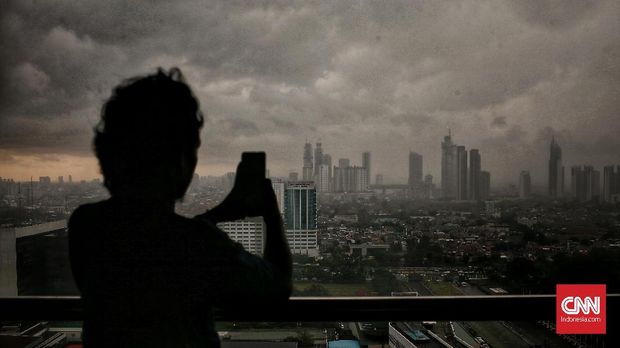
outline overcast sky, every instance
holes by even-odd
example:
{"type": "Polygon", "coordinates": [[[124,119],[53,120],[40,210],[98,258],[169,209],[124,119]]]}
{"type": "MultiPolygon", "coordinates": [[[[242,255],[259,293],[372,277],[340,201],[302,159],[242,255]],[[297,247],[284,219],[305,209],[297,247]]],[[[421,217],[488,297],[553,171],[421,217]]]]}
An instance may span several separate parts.
{"type": "Polygon", "coordinates": [[[456,143],[481,150],[483,169],[490,170],[494,184],[516,183],[520,170],[530,169],[534,183],[546,183],[549,140],[554,133],[564,151],[564,164],[620,164],[620,2],[575,0],[461,1],[317,1],[269,3],[225,1],[170,2],[135,1],[124,3],[96,0],[66,1],[19,1],[3,1],[1,14],[0,83],[0,176],[21,179],[72,174],[75,179],[98,177],[98,168],[91,149],[92,128],[98,122],[100,107],[114,86],[126,77],[154,72],[156,67],[181,67],[207,115],[198,170],[201,175],[218,175],[233,169],[243,150],[266,150],[271,174],[286,175],[290,169],[301,171],[304,140],[319,141],[335,161],[345,156],[359,165],[362,151],[373,152],[373,175],[383,173],[387,181],[405,182],[409,149],[424,155],[424,172],[440,178],[440,141],[450,127],[456,143]]]}

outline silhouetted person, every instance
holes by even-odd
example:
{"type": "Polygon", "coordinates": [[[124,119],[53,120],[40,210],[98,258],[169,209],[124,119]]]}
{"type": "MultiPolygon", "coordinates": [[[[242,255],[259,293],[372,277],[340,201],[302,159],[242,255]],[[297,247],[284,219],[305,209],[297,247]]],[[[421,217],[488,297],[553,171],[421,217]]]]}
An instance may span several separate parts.
{"type": "Polygon", "coordinates": [[[220,347],[212,316],[212,306],[270,304],[287,299],[291,291],[291,257],[271,183],[267,179],[250,195],[256,201],[247,203],[247,185],[239,184],[245,168],[242,161],[238,169],[236,185],[226,199],[217,207],[201,216],[191,219],[174,214],[175,201],[183,197],[190,183],[197,161],[197,150],[200,144],[199,132],[203,122],[198,103],[177,68],[167,73],[160,69],[157,74],[129,80],[117,87],[103,107],[101,121],[95,130],[94,148],[111,198],[101,202],[83,205],[76,209],[69,221],[69,236],[71,265],[84,305],[83,341],[86,347],[220,347]],[[247,252],[214,225],[218,222],[239,219],[248,216],[263,216],[266,226],[264,257],[260,258],[247,252]]]}

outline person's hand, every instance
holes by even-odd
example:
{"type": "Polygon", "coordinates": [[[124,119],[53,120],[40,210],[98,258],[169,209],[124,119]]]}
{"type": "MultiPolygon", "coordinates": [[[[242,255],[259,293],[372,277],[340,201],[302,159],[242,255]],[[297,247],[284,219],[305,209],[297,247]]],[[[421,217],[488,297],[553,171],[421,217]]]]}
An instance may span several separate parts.
{"type": "Polygon", "coordinates": [[[246,175],[247,171],[242,160],[238,167],[234,185],[231,191],[225,199],[217,206],[203,215],[205,217],[216,223],[226,221],[240,220],[246,217],[250,217],[261,216],[265,218],[277,218],[279,215],[279,211],[276,197],[269,179],[256,180],[246,175]]]}

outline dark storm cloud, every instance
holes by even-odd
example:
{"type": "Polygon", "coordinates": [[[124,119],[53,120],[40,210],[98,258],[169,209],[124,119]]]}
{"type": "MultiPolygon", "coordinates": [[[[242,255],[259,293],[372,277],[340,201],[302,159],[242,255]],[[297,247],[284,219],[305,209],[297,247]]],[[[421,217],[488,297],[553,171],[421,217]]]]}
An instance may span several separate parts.
{"type": "Polygon", "coordinates": [[[543,182],[549,137],[555,133],[564,149],[566,162],[620,162],[618,146],[620,98],[620,4],[616,1],[424,1],[252,2],[238,1],[190,2],[144,1],[121,2],[88,0],[47,2],[7,1],[1,14],[0,89],[0,161],[6,165],[13,154],[63,154],[89,156],[92,127],[97,121],[101,103],[109,96],[111,88],[125,78],[154,71],[157,66],[181,66],[207,116],[203,136],[202,161],[208,166],[233,165],[242,150],[259,149],[268,150],[272,172],[281,174],[300,165],[304,139],[323,141],[323,148],[335,158],[350,157],[357,163],[360,151],[372,150],[376,168],[391,168],[385,177],[400,180],[406,176],[406,158],[409,148],[425,155],[425,170],[439,176],[439,142],[450,127],[457,143],[482,150],[484,166],[500,181],[512,181],[521,169],[531,169],[534,181],[543,182]]]}

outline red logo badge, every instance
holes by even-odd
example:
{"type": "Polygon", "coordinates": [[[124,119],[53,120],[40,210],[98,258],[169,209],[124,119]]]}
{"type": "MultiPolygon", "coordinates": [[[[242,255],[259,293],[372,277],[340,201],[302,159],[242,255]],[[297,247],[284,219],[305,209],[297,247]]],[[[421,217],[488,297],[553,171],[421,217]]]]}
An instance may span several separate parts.
{"type": "Polygon", "coordinates": [[[606,334],[606,284],[556,284],[556,334],[606,334]]]}

